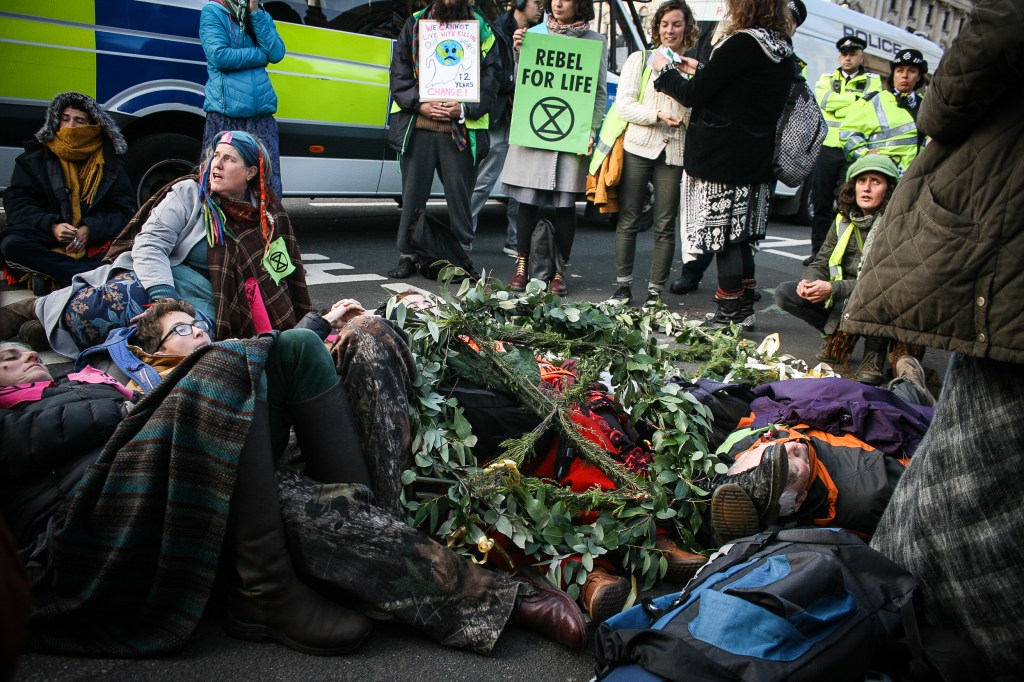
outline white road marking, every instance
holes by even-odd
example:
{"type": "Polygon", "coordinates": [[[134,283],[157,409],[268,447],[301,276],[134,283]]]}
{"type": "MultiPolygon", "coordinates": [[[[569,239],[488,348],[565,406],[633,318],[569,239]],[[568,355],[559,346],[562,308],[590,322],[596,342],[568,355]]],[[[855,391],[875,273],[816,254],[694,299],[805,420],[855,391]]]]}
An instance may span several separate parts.
{"type": "Polygon", "coordinates": [[[305,265],[307,286],[326,284],[359,282],[382,281],[388,278],[373,273],[355,274],[331,274],[331,270],[354,270],[353,266],[341,263],[328,262],[305,265]]]}
{"type": "Polygon", "coordinates": [[[809,253],[794,254],[787,251],[782,251],[777,249],[791,247],[797,248],[810,246],[812,240],[808,239],[795,239],[776,236],[769,236],[760,242],[758,250],[761,252],[770,253],[798,260],[803,261],[809,253]]]}
{"type": "Polygon", "coordinates": [[[331,259],[325,255],[314,253],[301,253],[301,257],[304,263],[311,261],[323,261],[331,259]]]}

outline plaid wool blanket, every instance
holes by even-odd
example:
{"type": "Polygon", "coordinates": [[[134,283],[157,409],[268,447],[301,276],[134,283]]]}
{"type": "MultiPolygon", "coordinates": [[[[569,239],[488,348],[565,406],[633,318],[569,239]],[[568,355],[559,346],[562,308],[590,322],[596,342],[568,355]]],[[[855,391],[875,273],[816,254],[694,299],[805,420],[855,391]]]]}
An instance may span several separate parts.
{"type": "Polygon", "coordinates": [[[269,335],[253,339],[221,341],[196,351],[130,412],[57,514],[48,539],[49,563],[34,587],[30,643],[35,650],[72,655],[131,657],[167,654],[179,649],[194,631],[210,597],[224,540],[238,460],[251,424],[257,384],[275,336],[269,335]]]}

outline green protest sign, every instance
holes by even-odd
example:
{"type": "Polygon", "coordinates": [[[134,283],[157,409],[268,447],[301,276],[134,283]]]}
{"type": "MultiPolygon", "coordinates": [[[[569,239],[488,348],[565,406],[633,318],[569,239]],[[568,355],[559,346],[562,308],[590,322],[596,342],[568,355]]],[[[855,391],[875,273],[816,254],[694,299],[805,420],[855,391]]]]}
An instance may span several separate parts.
{"type": "Polygon", "coordinates": [[[520,54],[509,142],[520,146],[583,154],[587,152],[592,127],[594,106],[602,62],[603,45],[600,41],[531,32],[526,32],[520,54]]]}

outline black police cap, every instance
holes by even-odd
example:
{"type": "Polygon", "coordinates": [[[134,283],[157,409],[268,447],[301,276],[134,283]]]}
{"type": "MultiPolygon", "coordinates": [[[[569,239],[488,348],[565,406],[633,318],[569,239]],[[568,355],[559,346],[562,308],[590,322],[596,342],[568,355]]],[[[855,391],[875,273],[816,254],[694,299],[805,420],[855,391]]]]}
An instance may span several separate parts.
{"type": "Polygon", "coordinates": [[[907,48],[896,52],[894,58],[890,64],[892,70],[899,66],[910,66],[917,67],[923,77],[928,71],[928,64],[923,55],[919,50],[907,48]]]}
{"type": "Polygon", "coordinates": [[[867,43],[864,39],[858,36],[845,36],[838,40],[836,44],[837,51],[845,51],[857,49],[862,50],[866,49],[867,43]]]}

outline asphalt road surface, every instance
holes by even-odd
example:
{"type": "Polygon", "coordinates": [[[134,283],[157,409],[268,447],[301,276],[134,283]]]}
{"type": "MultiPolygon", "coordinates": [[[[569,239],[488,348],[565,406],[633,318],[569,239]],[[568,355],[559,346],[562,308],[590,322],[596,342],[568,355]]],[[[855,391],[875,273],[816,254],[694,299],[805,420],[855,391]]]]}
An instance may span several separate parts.
{"type": "MultiPolygon", "coordinates": [[[[592,678],[595,664],[590,653],[571,652],[527,630],[510,624],[490,658],[440,646],[412,629],[391,624],[379,624],[368,644],[355,654],[337,658],[306,656],[273,644],[257,644],[230,639],[217,616],[206,619],[182,652],[170,658],[142,660],[81,659],[30,654],[22,657],[15,679],[23,681],[92,679],[177,680],[429,680],[485,682],[515,680],[580,681],[592,678]]],[[[398,260],[394,244],[400,210],[394,201],[288,199],[285,203],[296,229],[314,305],[325,308],[340,298],[356,298],[371,310],[390,295],[381,285],[398,283],[384,275],[398,260]]],[[[759,340],[772,331],[780,334],[783,351],[813,364],[821,339],[813,329],[775,307],[772,294],[778,282],[800,277],[802,259],[809,254],[809,227],[773,222],[757,257],[757,276],[763,297],[757,306],[757,329],[747,336],[759,340]]],[[[569,299],[596,300],[607,298],[615,290],[614,231],[606,224],[580,222],[568,277],[569,299]]],[[[477,267],[507,281],[512,275],[513,260],[502,252],[505,230],[503,203],[491,202],[485,210],[471,256],[477,267]]],[[[696,320],[713,311],[714,265],[697,292],[682,296],[665,293],[664,302],[674,311],[696,320]]],[[[641,302],[650,265],[652,234],[639,235],[634,294],[641,302]]],[[[948,354],[929,350],[925,364],[942,375],[948,354]]],[[[438,284],[415,276],[404,282],[436,292],[438,284]]],[[[3,303],[28,294],[0,288],[3,303]]],[[[444,218],[444,203],[431,201],[429,211],[444,218]]],[[[859,345],[850,364],[851,374],[860,358],[859,345]]],[[[681,262],[677,256],[672,275],[677,278],[681,262]]]]}

